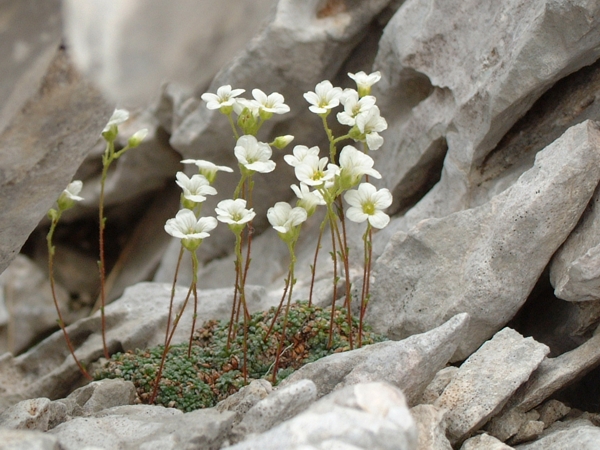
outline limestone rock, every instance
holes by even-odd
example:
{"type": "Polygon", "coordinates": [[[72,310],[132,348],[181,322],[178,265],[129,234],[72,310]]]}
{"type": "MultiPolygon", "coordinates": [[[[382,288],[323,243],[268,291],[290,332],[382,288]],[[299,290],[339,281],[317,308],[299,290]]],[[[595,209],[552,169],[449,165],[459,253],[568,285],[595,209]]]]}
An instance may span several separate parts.
{"type": "Polygon", "coordinates": [[[506,328],[496,334],[493,339],[487,342],[464,362],[455,376],[435,403],[435,406],[448,409],[448,436],[453,444],[463,440],[485,423],[496,413],[501,410],[511,396],[539,365],[549,350],[547,346],[536,342],[531,338],[524,338],[512,329],[506,328]]]}
{"type": "Polygon", "coordinates": [[[130,381],[126,381],[122,379],[104,379],[106,380],[95,381],[76,390],[63,400],[58,400],[66,405],[69,416],[88,416],[100,411],[117,406],[132,405],[137,397],[134,384],[130,381]]]}
{"type": "Polygon", "coordinates": [[[78,450],[87,445],[92,446],[100,444],[104,448],[158,448],[169,450],[191,447],[213,449],[219,449],[235,415],[231,412],[218,413],[214,408],[199,410],[184,414],[180,411],[161,407],[145,405],[121,406],[101,411],[92,417],[72,419],[47,432],[57,437],[64,450],[78,450]]]}
{"type": "Polygon", "coordinates": [[[410,415],[401,391],[387,383],[363,383],[343,388],[321,399],[304,412],[266,432],[231,447],[231,450],[236,450],[261,448],[265,450],[286,448],[291,449],[313,448],[322,449],[331,448],[417,450],[417,431],[414,421],[410,415]]]}
{"type": "Polygon", "coordinates": [[[20,249],[26,239],[69,183],[87,153],[97,140],[113,109],[89,83],[82,79],[79,73],[73,68],[64,50],[57,50],[43,79],[39,84],[36,91],[18,111],[14,111],[10,123],[0,134],[0,187],[2,194],[0,198],[0,273],[4,270],[20,249]]]}
{"type": "Polygon", "coordinates": [[[373,299],[367,312],[367,320],[377,330],[398,339],[431,329],[458,312],[467,312],[471,317],[468,339],[463,341],[453,360],[460,360],[465,358],[513,317],[524,302],[553,254],[574,227],[596,188],[600,174],[600,131],[594,123],[587,121],[569,129],[564,135],[537,155],[534,167],[523,174],[516,183],[482,206],[455,213],[440,219],[423,220],[408,232],[396,234],[374,267],[373,299]]]}
{"type": "Polygon", "coordinates": [[[452,450],[452,446],[446,437],[446,422],[445,418],[447,411],[443,409],[439,409],[432,405],[418,405],[410,409],[411,414],[417,425],[418,431],[418,450],[452,450]]]}
{"type": "Polygon", "coordinates": [[[525,412],[537,406],[556,392],[582,376],[600,364],[600,332],[578,348],[554,358],[546,358],[528,380],[517,392],[507,405],[503,414],[514,407],[519,411],[525,412]]]}
{"type": "Polygon", "coordinates": [[[39,431],[25,430],[20,430],[0,429],[0,447],[4,450],[62,450],[58,440],[56,437],[39,431]]]}
{"type": "Polygon", "coordinates": [[[282,386],[303,379],[310,379],[316,384],[319,397],[345,386],[366,382],[386,381],[402,389],[409,405],[413,405],[417,403],[426,387],[440,369],[445,365],[457,346],[464,338],[464,331],[467,327],[468,316],[460,313],[441,326],[427,333],[413,336],[402,341],[389,341],[366,346],[360,349],[331,355],[304,366],[296,371],[282,382],[282,386]]]}
{"type": "Polygon", "coordinates": [[[454,366],[448,366],[438,371],[431,382],[425,389],[419,403],[422,404],[432,404],[436,401],[459,370],[459,368],[454,366]]]}
{"type": "Polygon", "coordinates": [[[250,409],[259,402],[267,397],[273,390],[271,383],[263,379],[251,381],[249,385],[245,386],[235,393],[218,403],[216,407],[218,411],[234,411],[237,415],[236,422],[239,422],[250,409]]]}
{"type": "Polygon", "coordinates": [[[430,187],[435,173],[440,181],[403,217],[399,218],[378,239],[381,249],[396,230],[407,231],[423,219],[444,217],[452,213],[480,205],[513,183],[529,166],[498,160],[490,168],[490,157],[503,136],[543,93],[561,78],[597,60],[599,55],[600,29],[598,22],[600,7],[597,3],[544,0],[512,0],[483,7],[477,0],[431,0],[405,3],[389,22],[382,37],[374,66],[382,72],[382,80],[374,92],[386,101],[381,104],[383,116],[394,117],[386,134],[386,150],[374,155],[382,170],[383,180],[393,193],[397,210],[412,205],[422,192],[430,187]],[[491,183],[485,183],[490,177],[496,179],[491,183]]]}
{"type": "Polygon", "coordinates": [[[554,429],[548,429],[541,438],[531,443],[517,446],[515,449],[520,450],[573,449],[586,450],[593,450],[597,449],[600,438],[600,429],[586,420],[575,420],[577,421],[568,422],[554,429]]]}
{"type": "Polygon", "coordinates": [[[245,2],[229,1],[215,2],[178,1],[158,0],[149,8],[147,2],[138,0],[124,4],[118,0],[99,3],[70,0],[64,2],[65,31],[77,61],[83,72],[97,82],[108,97],[125,105],[135,104],[143,105],[158,91],[161,84],[166,80],[184,83],[193,88],[206,85],[223,64],[232,58],[236,52],[244,47],[266,17],[275,2],[271,0],[245,2]]]}
{"type": "Polygon", "coordinates": [[[15,429],[25,429],[32,430],[47,431],[52,409],[50,400],[46,398],[39,398],[35,399],[27,400],[22,401],[5,411],[0,415],[0,426],[4,428],[15,429]]]}
{"type": "Polygon", "coordinates": [[[550,268],[550,280],[555,289],[555,295],[559,298],[570,301],[580,301],[595,300],[600,299],[600,187],[595,193],[579,224],[553,258],[550,268]]]}
{"type": "Polygon", "coordinates": [[[240,436],[246,435],[252,433],[262,433],[305,410],[317,399],[317,389],[314,383],[309,380],[301,380],[295,383],[289,384],[279,389],[274,390],[269,396],[255,404],[244,416],[242,420],[233,430],[234,434],[240,436]]]}
{"type": "Polygon", "coordinates": [[[460,448],[460,450],[513,450],[513,448],[505,444],[499,440],[487,434],[481,434],[466,440],[460,448]]]}

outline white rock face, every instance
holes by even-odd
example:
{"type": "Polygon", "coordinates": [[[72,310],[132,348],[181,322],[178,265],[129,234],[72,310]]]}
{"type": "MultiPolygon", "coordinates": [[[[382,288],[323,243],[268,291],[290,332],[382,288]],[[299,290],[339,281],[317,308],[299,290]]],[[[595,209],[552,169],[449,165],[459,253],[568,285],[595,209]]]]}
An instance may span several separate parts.
{"type": "Polygon", "coordinates": [[[388,245],[385,252],[376,262],[374,269],[373,298],[367,313],[368,319],[377,330],[398,338],[425,331],[439,325],[450,316],[465,311],[471,316],[469,338],[462,343],[454,360],[464,359],[514,316],[526,299],[553,254],[573,229],[592,195],[600,177],[600,131],[594,123],[587,121],[570,129],[559,139],[538,154],[534,166],[522,175],[515,184],[480,207],[458,212],[443,218],[423,220],[407,233],[398,233],[388,245]]]}
{"type": "Polygon", "coordinates": [[[274,449],[331,448],[417,450],[417,432],[415,423],[410,414],[401,391],[385,383],[364,383],[344,388],[323,398],[301,414],[279,425],[267,432],[231,447],[232,450],[252,449],[259,448],[267,450],[274,449]]]}
{"type": "Polygon", "coordinates": [[[68,184],[87,153],[98,138],[112,111],[112,107],[107,104],[101,96],[72,66],[65,52],[56,48],[44,78],[39,81],[34,92],[29,93],[28,103],[12,113],[7,126],[0,133],[0,189],[2,193],[0,197],[0,273],[4,270],[20,249],[25,241],[68,184]]]}
{"type": "Polygon", "coordinates": [[[382,73],[382,82],[376,86],[375,94],[381,93],[383,115],[393,119],[386,135],[386,148],[374,156],[382,166],[383,182],[395,194],[395,202],[400,206],[428,180],[423,175],[444,163],[440,181],[421,201],[381,235],[381,244],[397,229],[406,231],[422,219],[446,216],[454,212],[480,205],[511,184],[528,167],[519,167],[514,174],[501,162],[491,170],[484,166],[487,158],[503,136],[545,90],[561,78],[596,60],[600,54],[599,4],[593,1],[513,0],[485,5],[476,0],[416,0],[405,2],[388,24],[381,39],[375,65],[382,73]],[[487,183],[490,173],[495,180],[487,183]]]}
{"type": "Polygon", "coordinates": [[[217,2],[189,0],[136,0],[123,3],[117,0],[103,0],[89,1],[65,0],[63,4],[66,35],[78,65],[84,73],[98,83],[107,97],[123,105],[141,106],[158,93],[161,84],[166,81],[183,83],[192,88],[206,86],[215,74],[233,55],[244,47],[267,17],[274,4],[275,0],[230,0],[217,2]]]}
{"type": "Polygon", "coordinates": [[[485,343],[463,363],[457,373],[433,405],[450,410],[447,416],[448,426],[448,436],[453,444],[461,442],[486,422],[491,417],[500,410],[520,385],[524,383],[538,366],[549,351],[548,347],[530,338],[523,338],[520,334],[509,328],[505,328],[496,334],[493,339],[485,343]]]}
{"type": "Polygon", "coordinates": [[[430,332],[412,336],[404,340],[396,342],[391,341],[374,344],[348,352],[334,354],[304,366],[296,371],[282,382],[282,386],[304,379],[311,379],[316,385],[320,397],[332,391],[341,389],[346,386],[368,382],[385,381],[401,388],[410,406],[417,403],[426,387],[440,369],[444,367],[461,342],[466,338],[465,331],[468,327],[469,317],[465,314],[460,314],[430,332]]]}
{"type": "Polygon", "coordinates": [[[553,258],[550,268],[550,280],[555,289],[555,295],[559,298],[570,301],[584,301],[597,300],[600,296],[600,189],[597,189],[581,221],[553,258]]]}

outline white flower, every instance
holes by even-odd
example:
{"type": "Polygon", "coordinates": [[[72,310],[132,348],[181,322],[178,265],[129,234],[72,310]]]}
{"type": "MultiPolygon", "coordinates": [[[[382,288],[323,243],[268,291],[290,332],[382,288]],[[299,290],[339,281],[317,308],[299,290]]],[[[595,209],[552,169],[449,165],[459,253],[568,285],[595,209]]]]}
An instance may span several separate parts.
{"type": "Polygon", "coordinates": [[[140,145],[141,143],[145,138],[148,134],[148,129],[143,128],[139,130],[133,135],[129,138],[128,143],[129,148],[134,148],[140,145]]]}
{"type": "Polygon", "coordinates": [[[218,221],[232,225],[241,225],[251,221],[255,217],[255,213],[252,208],[250,209],[246,209],[246,200],[238,198],[234,200],[230,199],[220,201],[214,211],[217,213],[217,219],[218,221]]]}
{"type": "Polygon", "coordinates": [[[307,220],[307,211],[300,207],[296,207],[292,208],[287,202],[278,202],[272,207],[268,209],[267,216],[268,220],[275,230],[285,235],[293,232],[295,227],[307,220]]]}
{"type": "Polygon", "coordinates": [[[359,99],[359,96],[357,91],[353,89],[345,89],[340,101],[344,106],[345,110],[337,114],[337,118],[339,123],[353,127],[355,124],[355,119],[358,114],[365,112],[375,105],[376,100],[375,97],[368,95],[359,99]]]}
{"type": "Polygon", "coordinates": [[[317,114],[325,114],[331,109],[338,106],[340,102],[340,98],[342,94],[342,89],[338,87],[333,87],[330,81],[326,80],[317,84],[314,92],[310,91],[302,95],[311,104],[309,110],[317,114]]]}
{"type": "Polygon", "coordinates": [[[347,209],[346,214],[349,220],[359,223],[368,220],[371,226],[379,229],[383,228],[389,223],[390,219],[382,210],[390,206],[392,202],[392,196],[389,190],[385,188],[378,190],[371,183],[361,183],[357,189],[349,190],[344,194],[344,198],[351,207],[347,209]]]}
{"type": "Polygon", "coordinates": [[[377,83],[381,79],[381,75],[379,71],[374,72],[368,75],[363,71],[361,71],[354,74],[348,72],[348,76],[356,82],[359,93],[361,96],[368,95],[373,84],[377,83]]]}
{"type": "Polygon", "coordinates": [[[215,178],[218,171],[233,172],[233,169],[229,167],[217,165],[209,161],[204,160],[186,159],[181,161],[181,163],[186,164],[195,164],[199,168],[200,174],[206,177],[208,181],[212,184],[215,178]]]}
{"type": "Polygon", "coordinates": [[[320,152],[319,148],[316,146],[309,148],[303,145],[296,145],[293,150],[293,155],[285,155],[284,159],[290,166],[295,167],[302,163],[305,158],[310,155],[318,156],[320,152]]]}
{"type": "Polygon", "coordinates": [[[83,184],[81,180],[76,180],[69,183],[66,189],[63,190],[58,199],[57,203],[59,210],[64,211],[71,208],[75,204],[73,202],[85,200],[78,195],[81,191],[83,184]]]}
{"type": "Polygon", "coordinates": [[[210,235],[209,232],[216,228],[217,224],[217,220],[213,217],[205,217],[197,219],[194,213],[188,209],[182,209],[177,213],[175,218],[168,219],[164,227],[167,233],[176,238],[182,239],[182,243],[188,250],[193,251],[201,244],[202,240],[210,235]]]}
{"type": "Polygon", "coordinates": [[[379,179],[382,177],[380,173],[373,168],[374,162],[372,158],[366,154],[360,151],[351,145],[347,145],[341,151],[339,159],[341,184],[345,189],[356,185],[364,175],[369,175],[379,179]]]}
{"type": "Polygon", "coordinates": [[[207,103],[206,107],[211,110],[218,109],[222,107],[233,106],[235,102],[235,98],[241,94],[246,91],[243,89],[232,89],[230,85],[225,85],[218,88],[217,94],[207,93],[202,94],[201,98],[207,103]]]}
{"type": "Polygon", "coordinates": [[[309,216],[313,214],[317,206],[325,205],[326,203],[321,193],[317,191],[310,191],[309,186],[303,183],[300,183],[300,187],[294,184],[290,186],[298,198],[297,206],[299,206],[306,210],[309,216]]]}
{"type": "Polygon", "coordinates": [[[260,114],[261,105],[258,101],[254,100],[250,100],[243,98],[238,98],[233,105],[233,110],[238,116],[241,115],[244,109],[247,108],[253,117],[258,118],[260,114]]]}
{"type": "Polygon", "coordinates": [[[292,135],[282,135],[284,136],[279,136],[273,141],[272,145],[276,147],[278,149],[283,149],[288,145],[294,140],[294,136],[292,135]]]}
{"type": "Polygon", "coordinates": [[[74,201],[80,201],[84,199],[77,195],[81,192],[83,184],[81,180],[74,180],[69,184],[62,194],[67,198],[74,201]]]}
{"type": "Polygon", "coordinates": [[[276,92],[272,93],[267,96],[262,90],[258,89],[253,89],[252,94],[254,98],[260,105],[260,109],[266,112],[277,114],[282,114],[286,113],[290,111],[290,107],[284,103],[284,97],[280,94],[276,92]]]}
{"type": "Polygon", "coordinates": [[[210,185],[209,181],[203,175],[197,174],[193,175],[190,179],[184,172],[177,172],[176,176],[177,180],[176,182],[182,189],[184,198],[195,203],[203,203],[206,199],[206,195],[213,195],[217,194],[216,189],[210,185]]]}
{"type": "Polygon", "coordinates": [[[108,122],[103,130],[103,133],[108,131],[114,126],[118,126],[125,122],[129,119],[129,112],[124,109],[115,109],[113,113],[108,122]]]}
{"type": "Polygon", "coordinates": [[[367,145],[370,150],[377,150],[383,143],[383,138],[377,133],[386,129],[387,129],[387,123],[385,119],[380,116],[380,111],[377,106],[373,106],[367,111],[359,114],[356,118],[356,126],[361,133],[365,135],[367,145]]]}
{"type": "Polygon", "coordinates": [[[310,155],[303,159],[302,163],[301,163],[295,167],[295,174],[298,180],[303,183],[310,186],[321,186],[325,183],[332,180],[339,172],[339,168],[334,164],[329,164],[325,170],[328,159],[327,157],[319,158],[318,156],[310,155]]]}
{"type": "Polygon", "coordinates": [[[270,160],[272,154],[272,150],[268,144],[260,142],[252,135],[243,135],[238,140],[234,149],[234,153],[240,165],[251,171],[263,173],[267,173],[272,172],[275,168],[275,162],[270,160]]]}

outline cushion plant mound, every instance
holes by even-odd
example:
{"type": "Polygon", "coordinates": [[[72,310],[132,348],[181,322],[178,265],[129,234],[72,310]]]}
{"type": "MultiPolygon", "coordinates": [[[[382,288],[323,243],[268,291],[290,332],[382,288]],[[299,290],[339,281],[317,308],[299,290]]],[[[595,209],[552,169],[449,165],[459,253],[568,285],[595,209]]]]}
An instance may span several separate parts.
{"type": "MultiPolygon", "coordinates": [[[[193,338],[190,357],[188,357],[188,343],[172,345],[167,357],[155,403],[187,412],[197,409],[214,406],[219,401],[234,393],[254,379],[265,378],[276,384],[300,367],[330,354],[350,350],[350,329],[346,309],[340,307],[336,308],[332,319],[331,308],[310,307],[306,301],[290,305],[285,334],[283,338],[284,312],[279,313],[271,332],[267,335],[276,312],[276,308],[250,315],[245,328],[242,320],[234,324],[233,336],[228,345],[229,323],[214,320],[206,322],[198,329],[193,338]],[[281,353],[275,381],[273,375],[277,352],[281,344],[281,353]],[[244,357],[247,353],[247,376],[244,378],[244,357]],[[247,336],[247,348],[244,352],[244,336],[247,336]]],[[[149,401],[164,347],[158,346],[150,349],[130,351],[115,354],[95,375],[95,379],[112,378],[122,378],[133,382],[142,401],[149,401]]],[[[385,340],[383,336],[373,334],[367,326],[363,328],[362,346],[385,340]]],[[[358,319],[353,317],[351,339],[355,348],[358,339],[358,319]]]]}

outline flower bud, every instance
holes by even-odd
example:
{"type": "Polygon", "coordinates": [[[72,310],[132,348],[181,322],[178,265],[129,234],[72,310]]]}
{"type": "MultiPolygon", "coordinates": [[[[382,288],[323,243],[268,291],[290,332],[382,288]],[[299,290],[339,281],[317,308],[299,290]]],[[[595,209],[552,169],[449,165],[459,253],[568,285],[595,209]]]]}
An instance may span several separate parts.
{"type": "Polygon", "coordinates": [[[275,139],[271,145],[275,147],[280,150],[284,149],[284,148],[292,142],[294,138],[294,136],[290,135],[286,135],[282,136],[279,136],[275,139]]]}

